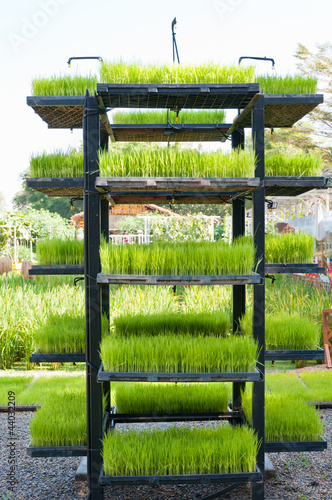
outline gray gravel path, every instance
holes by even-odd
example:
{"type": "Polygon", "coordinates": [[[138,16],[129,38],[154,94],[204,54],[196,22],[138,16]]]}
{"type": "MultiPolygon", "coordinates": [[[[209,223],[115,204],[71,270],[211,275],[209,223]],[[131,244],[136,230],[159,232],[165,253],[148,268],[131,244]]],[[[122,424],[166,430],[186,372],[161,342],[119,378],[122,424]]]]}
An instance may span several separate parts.
{"type": "MultiPolygon", "coordinates": [[[[9,500],[62,499],[82,499],[86,497],[87,491],[86,483],[75,482],[74,477],[80,458],[32,458],[27,455],[25,449],[29,442],[29,423],[34,413],[25,413],[16,413],[15,428],[15,449],[18,466],[15,475],[16,485],[12,494],[6,487],[6,481],[9,470],[8,458],[9,458],[7,414],[0,414],[0,434],[1,438],[0,451],[0,500],[10,493],[9,500]]],[[[321,453],[283,453],[269,455],[277,471],[277,478],[266,481],[265,500],[332,500],[332,449],[329,445],[327,450],[321,453]]],[[[166,485],[155,487],[127,487],[105,488],[105,500],[164,500],[168,499],[193,500],[221,489],[221,485],[207,486],[170,486],[166,485]]],[[[228,500],[251,500],[251,486],[243,485],[230,493],[221,497],[228,500]]],[[[330,445],[332,437],[332,409],[320,411],[326,422],[326,430],[325,435],[330,445]]]]}

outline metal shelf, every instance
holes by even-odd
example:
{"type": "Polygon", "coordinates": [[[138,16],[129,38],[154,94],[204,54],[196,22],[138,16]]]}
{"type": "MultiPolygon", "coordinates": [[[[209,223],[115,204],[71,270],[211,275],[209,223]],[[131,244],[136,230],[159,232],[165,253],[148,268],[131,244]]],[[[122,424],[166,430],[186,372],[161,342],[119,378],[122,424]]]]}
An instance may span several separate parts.
{"type": "Polygon", "coordinates": [[[242,422],[242,419],[239,412],[225,411],[227,412],[217,412],[183,413],[153,413],[149,414],[139,413],[129,413],[125,414],[117,413],[112,413],[108,419],[114,424],[125,423],[143,423],[148,422],[152,423],[165,422],[192,421],[228,420],[242,422]]]}
{"type": "Polygon", "coordinates": [[[99,485],[151,485],[149,486],[167,484],[204,484],[227,483],[255,482],[262,480],[262,474],[259,472],[247,472],[228,474],[203,474],[173,475],[133,476],[105,476],[103,470],[100,472],[99,485]]]}
{"type": "Polygon", "coordinates": [[[84,191],[84,181],[83,177],[79,178],[26,178],[26,186],[46,195],[56,197],[83,197],[84,191]]]}
{"type": "Polygon", "coordinates": [[[277,196],[297,196],[301,194],[305,193],[313,189],[327,189],[327,177],[294,177],[290,176],[276,177],[269,176],[271,177],[265,177],[265,192],[266,196],[272,197],[277,196]]]}
{"type": "Polygon", "coordinates": [[[311,263],[295,264],[292,263],[288,264],[278,263],[273,264],[265,264],[265,272],[268,273],[282,274],[305,273],[314,273],[316,274],[325,273],[325,267],[319,267],[318,264],[311,263]]]}
{"type": "Polygon", "coordinates": [[[322,451],[327,449],[327,441],[322,439],[321,441],[308,441],[280,442],[265,442],[264,446],[265,452],[269,453],[290,452],[309,452],[322,451]]]}
{"type": "Polygon", "coordinates": [[[183,109],[187,108],[194,109],[243,109],[259,91],[259,83],[227,84],[160,84],[156,83],[152,84],[107,84],[99,83],[97,86],[97,97],[99,104],[107,108],[147,108],[154,109],[158,108],[165,109],[183,109]]]}
{"type": "Polygon", "coordinates": [[[43,363],[41,362],[47,363],[52,362],[66,363],[70,362],[74,363],[79,362],[85,362],[86,358],[85,353],[43,353],[33,352],[29,359],[29,363],[43,363]]]}
{"type": "Polygon", "coordinates": [[[47,124],[49,128],[82,128],[84,96],[32,96],[27,98],[27,104],[32,107],[36,114],[38,114],[47,124]]]}
{"type": "Polygon", "coordinates": [[[31,442],[26,449],[29,456],[34,457],[64,457],[87,456],[87,446],[64,446],[63,447],[59,446],[37,447],[31,446],[31,442]]]}
{"type": "MultiPolygon", "coordinates": [[[[286,128],[291,127],[299,120],[314,109],[319,104],[324,103],[324,98],[323,94],[264,94],[264,103],[265,113],[264,126],[267,128],[286,128]]],[[[241,127],[251,127],[251,118],[249,114],[241,119],[241,127]]]]}
{"type": "Polygon", "coordinates": [[[97,275],[97,284],[134,284],[157,285],[210,285],[233,284],[237,285],[252,284],[258,284],[261,282],[261,278],[259,274],[254,273],[250,275],[222,275],[176,276],[152,275],[104,274],[101,273],[97,275]]]}
{"type": "Polygon", "coordinates": [[[260,188],[262,184],[259,178],[221,178],[215,177],[211,178],[183,177],[97,177],[95,186],[98,191],[103,194],[108,194],[108,199],[112,204],[121,203],[135,203],[140,202],[145,203],[155,201],[162,203],[223,203],[229,199],[250,194],[255,190],[260,188]]]}
{"type": "Polygon", "coordinates": [[[261,381],[261,373],[257,370],[252,372],[213,373],[170,373],[136,372],[105,372],[103,369],[103,364],[99,367],[97,382],[118,381],[126,381],[149,382],[248,382],[261,381]]]}
{"type": "Polygon", "coordinates": [[[29,275],[84,275],[84,265],[34,265],[29,271],[29,275]]]}
{"type": "Polygon", "coordinates": [[[324,349],[319,349],[315,350],[265,350],[265,361],[290,360],[324,360],[324,349]]]}

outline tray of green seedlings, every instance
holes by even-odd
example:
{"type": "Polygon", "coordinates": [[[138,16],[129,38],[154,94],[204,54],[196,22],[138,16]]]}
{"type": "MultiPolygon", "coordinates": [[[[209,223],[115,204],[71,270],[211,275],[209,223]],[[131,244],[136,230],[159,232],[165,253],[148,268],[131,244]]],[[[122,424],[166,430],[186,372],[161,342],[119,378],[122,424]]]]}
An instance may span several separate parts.
{"type": "Polygon", "coordinates": [[[83,152],[72,149],[68,151],[57,150],[49,154],[45,152],[33,155],[30,159],[30,165],[28,173],[29,178],[73,178],[71,179],[83,178],[84,172],[83,152]]]}
{"type": "Polygon", "coordinates": [[[84,265],[84,240],[79,241],[75,239],[65,238],[67,239],[51,238],[46,238],[37,241],[36,250],[38,265],[58,265],[62,266],[67,265],[84,265]]]}
{"type": "Polygon", "coordinates": [[[54,75],[48,78],[42,77],[33,79],[31,88],[32,96],[85,96],[87,88],[93,95],[96,90],[97,84],[97,76],[91,75],[82,76],[78,75],[70,76],[72,75],[64,75],[62,76],[54,75]]]}
{"type": "MultiPolygon", "coordinates": [[[[34,336],[34,340],[36,351],[30,356],[30,362],[85,362],[85,316],[74,315],[67,313],[62,314],[50,314],[46,322],[35,331],[34,336]]],[[[104,314],[102,317],[102,329],[103,335],[107,335],[108,331],[108,320],[104,314]]]]}
{"type": "Polygon", "coordinates": [[[215,242],[183,242],[175,243],[155,242],[148,245],[112,245],[103,240],[100,247],[100,253],[102,272],[97,282],[103,282],[104,274],[106,281],[118,275],[126,276],[129,283],[132,275],[132,280],[138,279],[143,282],[147,276],[159,276],[161,281],[167,282],[167,277],[179,277],[184,281],[189,281],[189,275],[199,285],[204,276],[209,282],[217,284],[219,276],[221,281],[230,282],[238,280],[251,282],[259,280],[258,275],[252,273],[254,262],[254,249],[251,239],[241,237],[236,239],[231,246],[222,240],[215,242]]]}
{"type": "Polygon", "coordinates": [[[47,319],[44,325],[40,326],[34,333],[34,338],[36,350],[35,354],[42,353],[84,353],[85,349],[85,320],[84,316],[74,316],[68,313],[60,314],[50,314],[47,319]]]}
{"type": "MultiPolygon", "coordinates": [[[[318,346],[321,334],[320,326],[315,322],[297,313],[284,312],[266,314],[265,321],[265,348],[268,350],[294,351],[315,350],[318,346]]],[[[246,335],[252,336],[252,315],[248,311],[240,320],[241,331],[246,335]]],[[[277,354],[274,359],[278,359],[277,354]]]]}
{"type": "Polygon", "coordinates": [[[181,479],[184,483],[207,482],[217,482],[235,480],[258,480],[261,474],[256,472],[256,458],[258,447],[258,441],[253,431],[243,426],[236,427],[211,424],[204,428],[172,427],[162,430],[158,429],[130,430],[124,433],[117,430],[104,436],[103,443],[103,470],[101,476],[101,484],[117,483],[122,484],[140,482],[145,479],[146,483],[160,484],[170,482],[177,482],[181,479]]]}
{"type": "MultiPolygon", "coordinates": [[[[286,393],[266,393],[265,400],[265,452],[272,452],[315,451],[321,451],[327,448],[327,442],[322,438],[324,431],[324,427],[319,414],[313,406],[309,405],[303,396],[303,392],[301,387],[298,394],[295,386],[292,390],[286,393]]],[[[252,425],[252,394],[250,390],[246,390],[242,398],[244,414],[249,424],[252,425]]]]}
{"type": "Polygon", "coordinates": [[[112,122],[116,125],[133,125],[156,124],[167,124],[168,121],[173,124],[220,124],[224,123],[225,117],[225,110],[197,110],[185,109],[177,113],[171,109],[168,114],[166,110],[146,111],[140,111],[142,110],[128,112],[124,111],[117,111],[112,114],[112,122]]]}
{"type": "Polygon", "coordinates": [[[226,153],[220,150],[213,152],[206,152],[202,153],[195,149],[180,149],[176,146],[166,148],[160,146],[152,148],[135,147],[129,151],[117,149],[109,152],[101,151],[99,155],[100,175],[104,177],[191,177],[251,178],[254,177],[255,165],[255,159],[253,154],[249,151],[237,150],[231,153],[226,153]]]}
{"type": "Polygon", "coordinates": [[[111,416],[114,424],[126,422],[167,422],[185,420],[209,420],[225,418],[231,420],[236,418],[235,412],[227,412],[230,394],[227,384],[219,383],[184,384],[180,383],[153,383],[128,382],[116,384],[115,395],[116,412],[111,416]]]}
{"type": "Polygon", "coordinates": [[[108,380],[124,380],[129,379],[145,381],[162,381],[182,379],[186,381],[211,381],[236,378],[248,380],[259,375],[256,371],[257,345],[252,338],[229,335],[230,322],[228,313],[199,313],[185,314],[168,312],[148,315],[144,314],[123,315],[114,319],[114,331],[108,336],[103,337],[100,347],[101,360],[103,364],[98,377],[99,381],[108,380]]]}
{"type": "Polygon", "coordinates": [[[265,94],[315,94],[317,87],[317,78],[311,76],[297,75],[257,75],[254,80],[259,83],[261,90],[263,90],[265,94]]]}
{"type": "Polygon", "coordinates": [[[100,81],[104,83],[134,84],[145,83],[183,84],[198,83],[249,83],[254,81],[254,67],[250,66],[226,65],[222,65],[210,62],[197,65],[190,64],[178,65],[169,64],[157,65],[150,64],[144,65],[139,62],[130,62],[118,61],[116,62],[106,61],[101,62],[100,81]]]}
{"type": "Polygon", "coordinates": [[[313,259],[315,238],[311,235],[303,232],[299,232],[295,233],[279,234],[274,235],[270,234],[266,235],[265,242],[265,263],[280,263],[284,264],[289,263],[312,263],[313,259]]]}
{"type": "Polygon", "coordinates": [[[86,430],[86,406],[85,389],[67,388],[55,397],[51,393],[46,399],[41,408],[37,410],[36,415],[30,422],[30,427],[31,441],[27,451],[30,456],[82,456],[86,455],[86,445],[87,441],[86,430]]]}
{"type": "Polygon", "coordinates": [[[290,155],[279,152],[274,152],[265,156],[265,176],[268,177],[316,177],[320,176],[323,168],[321,156],[310,153],[293,155],[290,155]]]}

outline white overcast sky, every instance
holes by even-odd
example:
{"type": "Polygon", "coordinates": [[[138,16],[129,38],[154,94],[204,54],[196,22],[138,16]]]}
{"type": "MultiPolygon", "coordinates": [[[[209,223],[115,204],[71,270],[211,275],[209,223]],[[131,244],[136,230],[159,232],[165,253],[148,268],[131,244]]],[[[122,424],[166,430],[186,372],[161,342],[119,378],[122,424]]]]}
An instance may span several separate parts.
{"type": "MultiPolygon", "coordinates": [[[[46,125],[26,104],[26,96],[31,94],[30,88],[32,77],[78,71],[83,74],[96,71],[96,64],[86,62],[73,65],[72,69],[68,71],[66,61],[71,56],[99,55],[108,60],[140,60],[145,63],[152,62],[172,62],[171,22],[176,15],[178,24],[177,41],[181,63],[191,63],[209,61],[224,63],[236,63],[239,57],[245,55],[274,57],[278,74],[296,73],[296,60],[293,55],[299,42],[314,50],[316,43],[331,42],[332,1],[328,0],[313,1],[303,0],[170,0],[164,2],[153,0],[16,0],[12,2],[1,2],[1,154],[0,192],[4,193],[8,207],[11,199],[21,187],[19,176],[28,166],[31,153],[78,146],[82,138],[82,131],[48,130],[46,125]]],[[[258,68],[261,72],[271,71],[268,63],[262,63],[258,68]]]]}

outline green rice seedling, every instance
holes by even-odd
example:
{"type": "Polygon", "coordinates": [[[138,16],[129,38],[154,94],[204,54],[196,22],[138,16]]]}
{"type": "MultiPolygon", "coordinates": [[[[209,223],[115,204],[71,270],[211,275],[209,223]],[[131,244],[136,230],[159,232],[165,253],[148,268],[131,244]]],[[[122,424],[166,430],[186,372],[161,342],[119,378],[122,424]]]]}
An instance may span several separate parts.
{"type": "Polygon", "coordinates": [[[235,65],[223,66],[210,62],[197,65],[188,64],[180,65],[167,64],[161,65],[144,65],[139,62],[126,63],[122,60],[118,61],[103,61],[101,64],[100,78],[102,83],[179,83],[248,83],[254,81],[254,67],[250,66],[242,66],[235,65]]]}
{"type": "Polygon", "coordinates": [[[83,152],[72,149],[67,152],[61,151],[56,151],[51,154],[44,152],[38,155],[33,155],[30,159],[29,177],[39,178],[50,177],[54,178],[61,177],[83,177],[84,173],[83,156],[83,152]]]}
{"type": "Polygon", "coordinates": [[[310,154],[288,155],[276,152],[266,156],[265,159],[265,176],[272,176],[320,176],[323,168],[322,159],[319,155],[310,154]]]}
{"type": "Polygon", "coordinates": [[[3,376],[1,373],[0,378],[0,406],[7,406],[9,401],[8,397],[10,391],[10,395],[15,397],[15,403],[17,398],[21,392],[25,390],[32,381],[34,376],[26,375],[17,375],[13,374],[8,376],[9,375],[3,376]]]}
{"type": "Polygon", "coordinates": [[[79,241],[75,239],[71,239],[45,238],[37,241],[36,249],[37,259],[40,265],[45,265],[47,264],[52,265],[78,265],[84,263],[84,240],[79,241]]]}
{"type": "MultiPolygon", "coordinates": [[[[57,315],[51,314],[47,319],[46,323],[36,330],[34,335],[36,348],[39,352],[46,353],[81,353],[85,352],[85,316],[75,316],[68,314],[57,315]]],[[[108,321],[106,316],[102,316],[102,329],[103,335],[108,335],[108,321]]]]}
{"type": "Polygon", "coordinates": [[[31,446],[37,447],[40,446],[85,446],[87,441],[86,428],[86,404],[85,389],[78,389],[66,388],[61,394],[57,394],[57,398],[50,394],[41,408],[37,410],[36,415],[30,422],[31,446]]]}
{"type": "MultiPolygon", "coordinates": [[[[265,343],[266,349],[275,350],[295,350],[316,349],[319,342],[320,334],[320,329],[318,325],[310,320],[295,313],[279,312],[280,313],[267,314],[265,320],[265,343]]],[[[248,311],[240,321],[241,331],[247,335],[252,335],[252,314],[248,311]]]]}
{"type": "Polygon", "coordinates": [[[119,383],[116,388],[115,401],[117,409],[117,413],[152,413],[197,412],[221,412],[227,410],[229,399],[229,393],[226,384],[205,383],[199,384],[185,384],[181,383],[177,384],[169,383],[162,384],[158,383],[119,383]]]}
{"type": "Polygon", "coordinates": [[[143,334],[153,336],[162,335],[170,333],[177,335],[184,335],[189,334],[193,335],[206,336],[211,335],[219,337],[224,336],[229,332],[230,326],[230,319],[228,313],[187,313],[187,314],[171,312],[164,312],[148,315],[143,313],[133,315],[125,314],[114,319],[115,335],[118,337],[126,337],[143,334]]]}
{"type": "MultiPolygon", "coordinates": [[[[186,124],[224,123],[225,117],[225,110],[189,110],[183,109],[178,115],[178,120],[176,120],[176,112],[172,111],[169,111],[169,120],[172,124],[176,122],[186,124]]],[[[167,123],[167,111],[158,110],[154,111],[140,111],[122,112],[118,111],[111,115],[114,124],[158,124],[167,123]]]]}
{"type": "Polygon", "coordinates": [[[251,274],[254,262],[254,251],[251,239],[237,239],[231,246],[221,240],[214,242],[184,242],[171,244],[160,242],[153,243],[149,245],[111,245],[102,240],[100,248],[100,255],[103,274],[165,275],[238,275],[251,274]]]}
{"type": "Polygon", "coordinates": [[[151,336],[146,335],[123,337],[111,336],[103,338],[100,347],[101,358],[104,366],[104,370],[108,372],[157,372],[180,373],[217,372],[249,372],[255,370],[257,355],[257,345],[251,338],[235,337],[224,338],[209,336],[175,335],[171,333],[164,335],[151,336]]]}
{"type": "Polygon", "coordinates": [[[155,429],[142,431],[130,430],[124,434],[116,431],[105,436],[103,442],[103,457],[105,474],[115,476],[156,475],[201,474],[247,472],[254,471],[258,444],[256,435],[244,426],[235,427],[211,425],[205,428],[178,428],[174,426],[164,430],[155,429]]]}
{"type": "Polygon", "coordinates": [[[26,390],[21,392],[18,396],[16,403],[23,405],[30,405],[34,404],[39,405],[44,405],[50,398],[50,400],[54,399],[56,401],[60,395],[66,392],[73,393],[82,393],[86,390],[85,383],[85,372],[78,373],[76,372],[71,374],[58,372],[57,374],[43,375],[36,377],[34,381],[30,384],[26,390]]]}
{"type": "Polygon", "coordinates": [[[88,89],[92,95],[96,91],[97,81],[97,77],[92,75],[82,76],[57,76],[55,75],[48,78],[36,78],[32,80],[32,84],[31,91],[33,96],[84,96],[88,89]]]}
{"type": "Polygon", "coordinates": [[[81,316],[76,317],[68,314],[63,315],[50,315],[47,319],[46,323],[36,330],[34,337],[37,350],[43,353],[80,353],[85,352],[85,318],[81,316]]]}
{"type": "Polygon", "coordinates": [[[298,75],[293,76],[291,75],[282,76],[278,75],[258,75],[254,78],[256,82],[260,83],[260,88],[264,90],[264,94],[315,94],[317,86],[317,78],[308,76],[298,75]]]}
{"type": "MultiPolygon", "coordinates": [[[[310,405],[303,399],[296,399],[296,404],[294,398],[289,394],[266,394],[265,403],[265,442],[316,441],[320,441],[323,434],[323,426],[319,414],[314,407],[310,405]]],[[[252,426],[252,398],[251,391],[246,391],[243,400],[243,406],[246,418],[252,426]]]]}
{"type": "Polygon", "coordinates": [[[311,263],[313,260],[315,238],[312,235],[302,232],[296,233],[289,233],[281,235],[266,235],[265,242],[265,257],[266,263],[311,263]]]}
{"type": "Polygon", "coordinates": [[[129,151],[120,151],[116,150],[110,152],[100,151],[99,156],[99,161],[101,176],[106,177],[234,177],[249,178],[254,177],[255,161],[253,153],[249,151],[240,150],[236,150],[231,153],[226,153],[220,150],[213,152],[199,152],[198,150],[188,149],[181,150],[175,146],[170,147],[158,147],[151,149],[137,147],[133,148],[129,151]]]}
{"type": "Polygon", "coordinates": [[[302,381],[308,389],[309,395],[308,400],[312,402],[332,402],[332,372],[328,371],[326,372],[306,372],[300,373],[300,377],[302,381]]]}

